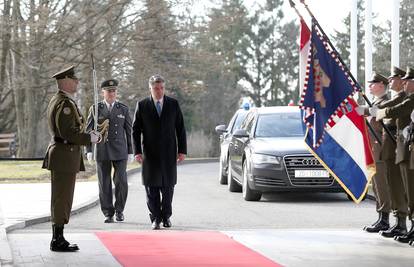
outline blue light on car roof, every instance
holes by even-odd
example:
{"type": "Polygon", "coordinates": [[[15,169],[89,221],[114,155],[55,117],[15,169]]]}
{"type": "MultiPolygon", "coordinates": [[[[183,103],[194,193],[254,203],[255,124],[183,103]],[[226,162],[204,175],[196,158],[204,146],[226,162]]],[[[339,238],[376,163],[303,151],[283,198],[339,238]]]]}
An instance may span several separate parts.
{"type": "Polygon", "coordinates": [[[247,102],[245,102],[242,106],[243,109],[245,110],[249,110],[250,108],[250,104],[247,102]]]}

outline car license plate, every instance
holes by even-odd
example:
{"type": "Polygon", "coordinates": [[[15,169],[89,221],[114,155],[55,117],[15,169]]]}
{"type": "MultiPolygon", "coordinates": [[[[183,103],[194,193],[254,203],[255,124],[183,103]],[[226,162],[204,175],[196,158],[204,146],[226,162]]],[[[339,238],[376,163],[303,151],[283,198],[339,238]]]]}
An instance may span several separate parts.
{"type": "Polygon", "coordinates": [[[308,178],[309,177],[315,178],[314,177],[322,178],[325,177],[329,177],[329,175],[328,171],[324,170],[295,170],[295,177],[297,178],[304,177],[308,178]]]}

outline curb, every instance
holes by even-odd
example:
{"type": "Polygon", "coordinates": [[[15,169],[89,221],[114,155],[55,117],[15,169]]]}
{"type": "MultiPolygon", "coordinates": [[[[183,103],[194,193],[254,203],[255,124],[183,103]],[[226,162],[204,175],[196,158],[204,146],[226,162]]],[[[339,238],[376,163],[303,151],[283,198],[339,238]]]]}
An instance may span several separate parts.
{"type": "Polygon", "coordinates": [[[0,266],[12,266],[13,260],[10,246],[7,237],[6,230],[3,225],[4,224],[1,207],[0,205],[0,266]]]}
{"type": "MultiPolygon", "coordinates": [[[[41,223],[47,222],[51,220],[50,214],[45,214],[34,218],[28,219],[24,221],[10,225],[4,228],[6,233],[14,230],[21,229],[25,228],[25,227],[41,223]]],[[[99,196],[95,196],[87,201],[76,206],[72,208],[71,216],[82,212],[99,204],[99,196]]],[[[206,163],[217,162],[219,158],[198,158],[194,159],[190,159],[186,160],[177,166],[184,165],[202,163],[206,163]]],[[[127,171],[127,175],[132,175],[140,171],[141,167],[131,169],[127,171]]]]}

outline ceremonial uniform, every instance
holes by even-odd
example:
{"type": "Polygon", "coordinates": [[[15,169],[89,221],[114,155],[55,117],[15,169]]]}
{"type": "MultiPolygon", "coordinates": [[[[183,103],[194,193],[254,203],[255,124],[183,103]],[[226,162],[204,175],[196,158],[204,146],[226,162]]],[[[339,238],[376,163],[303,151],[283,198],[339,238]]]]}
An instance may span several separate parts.
{"type": "MultiPolygon", "coordinates": [[[[408,204],[408,219],[413,220],[414,206],[414,170],[409,169],[410,155],[408,145],[404,142],[404,138],[402,134],[403,129],[411,122],[410,115],[414,107],[414,94],[410,94],[404,97],[402,102],[394,106],[386,108],[377,112],[377,119],[388,118],[396,118],[397,132],[396,165],[397,163],[399,165],[403,181],[408,204]]],[[[383,236],[388,237],[395,237],[398,241],[408,233],[406,231],[405,218],[398,221],[401,224],[394,229],[390,228],[389,230],[382,233],[383,236]]],[[[414,69],[409,68],[406,75],[401,79],[410,80],[414,78],[414,69]]],[[[414,233],[414,229],[412,226],[410,232],[414,233]]],[[[409,239],[404,241],[408,243],[409,239]]]]}
{"type": "MultiPolygon", "coordinates": [[[[47,113],[48,123],[52,138],[47,150],[43,163],[43,167],[51,171],[51,215],[53,226],[53,236],[50,248],[54,251],[74,251],[80,249],[74,244],[70,244],[63,238],[63,226],[69,222],[75,184],[76,173],[85,170],[82,155],[81,145],[89,145],[92,139],[91,135],[84,132],[84,119],[71,95],[68,92],[61,89],[52,98],[47,109],[47,113]]],[[[72,66],[53,75],[64,88],[76,92],[78,81],[74,73],[74,67],[72,66]]]]}
{"type": "MultiPolygon", "coordinates": [[[[96,158],[99,183],[99,197],[102,212],[106,218],[105,222],[112,222],[115,213],[117,221],[124,221],[123,213],[128,194],[128,186],[126,170],[128,155],[133,155],[131,138],[132,124],[128,107],[120,102],[108,103],[104,100],[98,104],[98,125],[102,125],[102,127],[107,127],[106,132],[103,136],[103,141],[97,145],[97,153],[96,158]],[[113,166],[114,172],[113,180],[115,185],[115,203],[113,203],[112,180],[111,174],[113,166]]],[[[116,90],[118,85],[118,81],[112,79],[103,82],[101,86],[102,90],[116,90]]],[[[90,108],[87,123],[87,131],[93,130],[94,125],[94,116],[95,104],[90,108]]],[[[87,152],[92,152],[92,146],[87,146],[87,152]]]]}
{"type": "MultiPolygon", "coordinates": [[[[375,233],[389,228],[389,214],[391,210],[391,201],[386,176],[386,165],[383,156],[384,151],[383,128],[381,124],[375,120],[375,117],[370,116],[369,109],[365,107],[363,115],[368,116],[369,122],[375,135],[370,131],[370,141],[376,165],[376,172],[372,179],[372,186],[376,201],[376,211],[378,212],[379,216],[378,220],[373,224],[369,226],[365,226],[364,230],[368,232],[375,233]]],[[[389,100],[386,89],[388,82],[387,78],[377,73],[374,73],[371,80],[369,81],[371,89],[376,97],[372,104],[374,108],[388,100],[389,100]]]]}
{"type": "MultiPolygon", "coordinates": [[[[393,210],[394,216],[406,219],[408,212],[407,200],[400,168],[396,162],[396,143],[384,129],[382,136],[383,144],[381,159],[385,161],[386,165],[386,176],[391,202],[391,209],[393,210]]],[[[402,102],[406,95],[406,93],[402,89],[389,100],[385,101],[377,106],[381,109],[394,106],[402,102]]],[[[383,121],[394,137],[395,140],[397,136],[396,133],[397,130],[396,119],[392,118],[390,119],[384,119],[383,121]]],[[[407,73],[397,67],[393,67],[393,71],[389,79],[400,79],[407,73]]]]}

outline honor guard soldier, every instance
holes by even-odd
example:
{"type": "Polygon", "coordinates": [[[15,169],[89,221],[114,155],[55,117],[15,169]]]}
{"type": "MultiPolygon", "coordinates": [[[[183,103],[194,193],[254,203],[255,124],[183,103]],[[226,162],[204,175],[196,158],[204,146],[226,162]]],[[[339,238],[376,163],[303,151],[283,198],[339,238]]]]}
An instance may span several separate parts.
{"type": "Polygon", "coordinates": [[[76,93],[78,85],[78,79],[75,75],[74,67],[71,66],[53,75],[57,82],[58,91],[52,98],[49,103],[47,110],[48,125],[52,136],[52,140],[47,149],[46,155],[43,162],[43,167],[51,171],[51,214],[53,234],[52,240],[50,244],[50,250],[55,251],[70,252],[80,250],[76,244],[71,244],[65,240],[63,233],[64,225],[68,223],[72,206],[76,175],[77,172],[85,170],[83,162],[81,145],[87,145],[91,143],[97,143],[100,139],[100,135],[94,131],[89,134],[85,133],[85,128],[84,119],[73,99],[73,95],[76,93]]]}
{"type": "MultiPolygon", "coordinates": [[[[96,158],[99,186],[99,196],[101,209],[105,217],[104,223],[110,223],[114,222],[113,216],[115,215],[117,221],[124,221],[124,215],[123,213],[128,193],[128,186],[126,169],[127,167],[127,160],[133,161],[134,157],[132,149],[131,133],[132,129],[132,123],[127,106],[117,101],[118,80],[110,79],[102,82],[101,87],[104,100],[98,104],[98,130],[103,134],[103,141],[97,145],[96,158]],[[115,203],[113,203],[112,178],[115,186],[115,203]],[[110,177],[114,168],[114,176],[110,177]]],[[[87,131],[93,130],[95,121],[94,118],[95,104],[90,108],[87,123],[87,131]]],[[[88,161],[92,161],[92,146],[87,146],[87,155],[88,161]]]]}
{"type": "MultiPolygon", "coordinates": [[[[388,186],[386,176],[386,166],[383,157],[383,147],[384,141],[382,137],[383,135],[383,128],[380,123],[375,120],[375,117],[369,117],[369,121],[375,133],[375,137],[371,132],[370,137],[370,141],[372,145],[372,150],[376,165],[376,173],[372,180],[373,190],[376,200],[376,210],[379,215],[377,221],[369,226],[365,226],[364,230],[371,233],[377,233],[382,230],[387,230],[389,227],[389,214],[391,210],[391,204],[388,186]],[[375,138],[381,138],[380,142],[375,138]]],[[[374,108],[389,99],[387,92],[388,79],[382,75],[377,73],[374,73],[370,81],[368,81],[371,94],[373,94],[375,98],[372,104],[373,108],[374,108]]],[[[356,110],[361,115],[369,116],[372,108],[364,107],[357,107],[356,110]]]]}
{"type": "MultiPolygon", "coordinates": [[[[383,135],[383,140],[382,159],[386,162],[387,180],[391,201],[391,207],[396,218],[396,224],[391,227],[391,229],[398,229],[398,221],[405,221],[408,214],[408,206],[404,186],[404,184],[399,166],[395,163],[396,157],[396,144],[384,130],[383,135]]],[[[390,89],[396,93],[390,100],[385,101],[378,105],[378,108],[382,109],[388,107],[392,107],[402,102],[406,95],[404,88],[404,80],[401,79],[407,74],[404,70],[394,66],[391,74],[388,78],[390,85],[390,89]]],[[[396,132],[397,128],[396,123],[396,119],[392,118],[389,119],[382,120],[396,140],[396,132]]],[[[383,235],[393,237],[393,233],[395,230],[384,231],[383,235]]]]}
{"type": "Polygon", "coordinates": [[[397,129],[397,138],[396,161],[400,168],[404,185],[406,196],[408,203],[408,217],[411,221],[411,228],[407,233],[406,228],[406,220],[401,218],[397,217],[397,223],[395,227],[380,233],[385,237],[394,237],[395,240],[406,243],[414,239],[414,181],[414,170],[409,169],[409,162],[410,158],[408,145],[404,142],[403,129],[411,122],[410,115],[414,107],[414,69],[410,68],[407,68],[407,74],[401,79],[405,81],[404,85],[404,89],[407,94],[401,103],[391,107],[387,107],[383,109],[379,109],[376,113],[377,121],[386,118],[392,118],[396,119],[397,129]]]}

